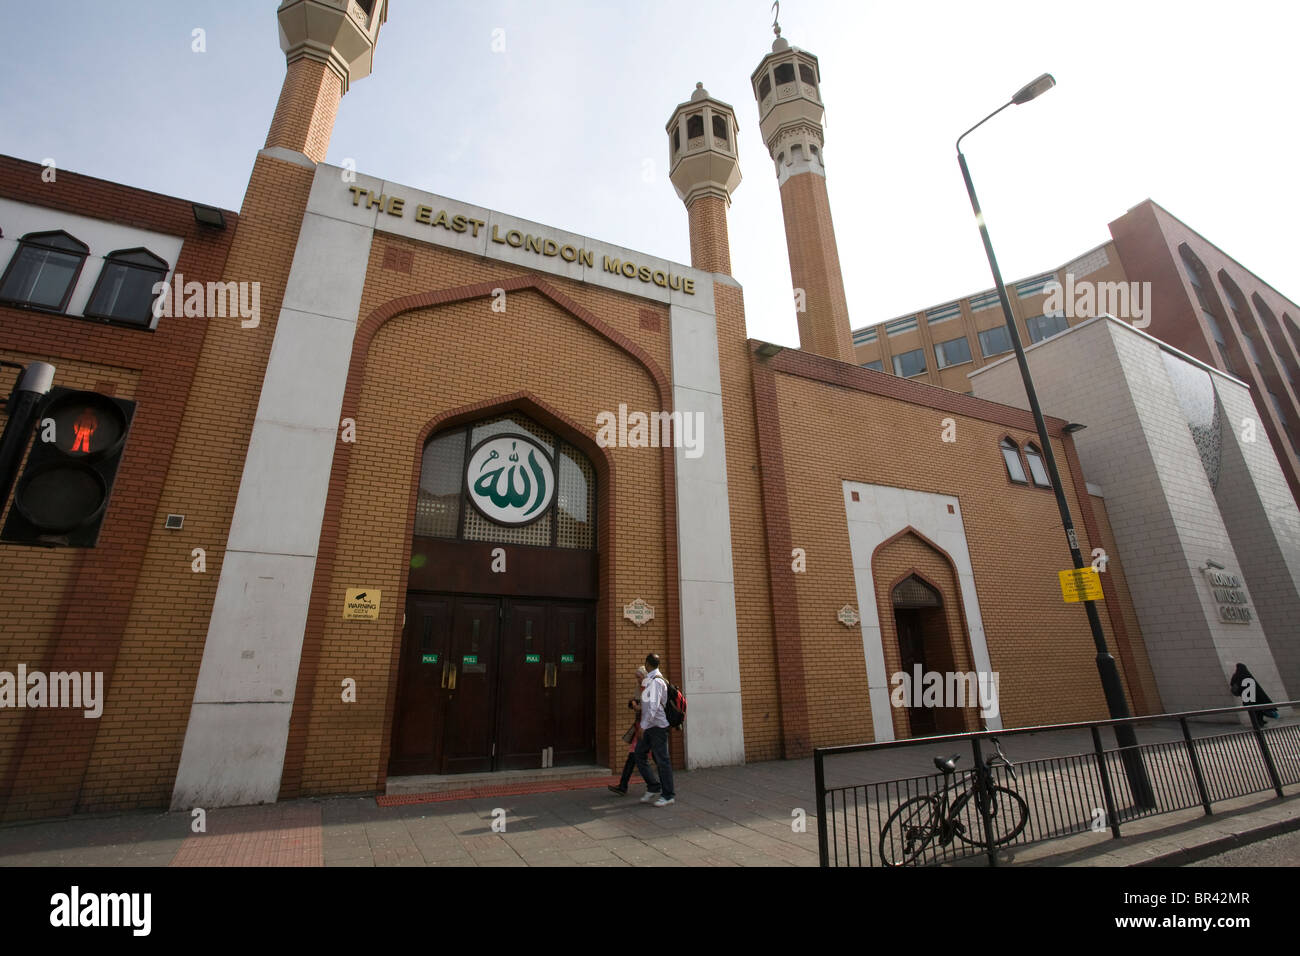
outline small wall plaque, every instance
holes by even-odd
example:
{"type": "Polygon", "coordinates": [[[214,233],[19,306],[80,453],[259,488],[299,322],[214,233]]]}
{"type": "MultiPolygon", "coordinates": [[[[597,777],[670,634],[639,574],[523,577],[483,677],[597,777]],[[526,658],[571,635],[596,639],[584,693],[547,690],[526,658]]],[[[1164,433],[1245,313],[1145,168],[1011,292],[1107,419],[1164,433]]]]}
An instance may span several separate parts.
{"type": "Polygon", "coordinates": [[[837,618],[845,627],[852,627],[860,621],[859,616],[851,606],[846,605],[838,611],[837,618]]]}
{"type": "Polygon", "coordinates": [[[639,627],[654,619],[654,608],[638,597],[630,603],[624,606],[624,617],[639,627]]]}

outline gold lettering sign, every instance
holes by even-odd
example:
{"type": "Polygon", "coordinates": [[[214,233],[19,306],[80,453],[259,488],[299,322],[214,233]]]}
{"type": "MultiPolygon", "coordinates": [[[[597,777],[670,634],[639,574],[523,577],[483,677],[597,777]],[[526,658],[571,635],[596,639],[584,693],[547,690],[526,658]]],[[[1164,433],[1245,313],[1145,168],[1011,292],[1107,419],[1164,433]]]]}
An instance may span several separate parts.
{"type": "MultiPolygon", "coordinates": [[[[587,268],[595,268],[594,251],[559,243],[551,237],[526,233],[511,229],[502,234],[499,226],[494,225],[489,238],[492,242],[525,250],[544,257],[558,257],[567,262],[580,262],[587,268]]],[[[603,259],[603,271],[686,294],[695,295],[694,279],[605,255],[603,259]]],[[[452,215],[446,210],[435,210],[428,205],[416,204],[412,217],[417,223],[458,233],[469,231],[475,239],[487,222],[458,214],[452,215]]],[[[406,199],[399,197],[392,197],[350,184],[353,205],[370,209],[375,208],[397,218],[404,218],[406,199]]]]}

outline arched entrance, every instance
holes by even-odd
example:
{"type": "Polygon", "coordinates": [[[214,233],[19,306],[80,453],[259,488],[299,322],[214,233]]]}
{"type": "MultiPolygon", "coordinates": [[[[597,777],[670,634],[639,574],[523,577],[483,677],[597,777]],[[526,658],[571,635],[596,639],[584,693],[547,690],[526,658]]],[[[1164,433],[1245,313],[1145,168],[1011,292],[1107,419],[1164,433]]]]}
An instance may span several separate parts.
{"type": "Polygon", "coordinates": [[[438,432],[425,445],[421,469],[393,727],[389,774],[440,774],[594,764],[596,719],[597,480],[591,461],[577,448],[516,410],[438,432]]]}

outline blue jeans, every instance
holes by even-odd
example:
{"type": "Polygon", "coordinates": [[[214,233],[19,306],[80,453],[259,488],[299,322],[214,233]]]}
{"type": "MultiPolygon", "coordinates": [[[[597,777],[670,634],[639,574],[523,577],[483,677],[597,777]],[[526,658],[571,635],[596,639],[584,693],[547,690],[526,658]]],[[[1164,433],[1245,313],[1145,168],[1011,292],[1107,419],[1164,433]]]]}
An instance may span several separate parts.
{"type": "Polygon", "coordinates": [[[660,792],[665,799],[672,799],[675,795],[672,766],[668,750],[668,742],[669,728],[650,727],[642,730],[642,736],[635,753],[637,767],[647,786],[648,792],[660,792]],[[659,779],[656,783],[650,769],[648,756],[652,753],[657,766],[659,779]]]}

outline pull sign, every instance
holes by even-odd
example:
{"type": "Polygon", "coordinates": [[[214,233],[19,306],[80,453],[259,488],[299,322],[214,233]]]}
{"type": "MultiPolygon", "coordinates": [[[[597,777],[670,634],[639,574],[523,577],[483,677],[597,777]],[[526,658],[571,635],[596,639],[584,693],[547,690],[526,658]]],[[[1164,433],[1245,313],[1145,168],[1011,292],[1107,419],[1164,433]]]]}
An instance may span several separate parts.
{"type": "Polygon", "coordinates": [[[439,663],[439,653],[426,653],[421,655],[421,663],[428,664],[434,664],[439,663]]]}
{"type": "Polygon", "coordinates": [[[538,653],[527,653],[525,656],[525,663],[540,663],[541,659],[541,655],[538,653]]]}

